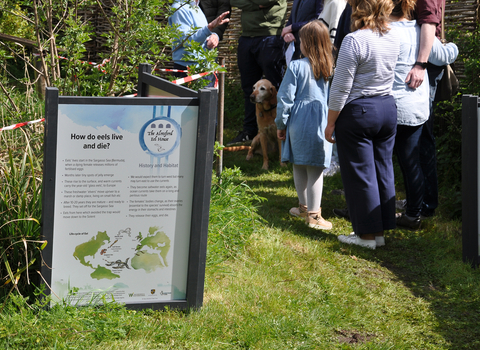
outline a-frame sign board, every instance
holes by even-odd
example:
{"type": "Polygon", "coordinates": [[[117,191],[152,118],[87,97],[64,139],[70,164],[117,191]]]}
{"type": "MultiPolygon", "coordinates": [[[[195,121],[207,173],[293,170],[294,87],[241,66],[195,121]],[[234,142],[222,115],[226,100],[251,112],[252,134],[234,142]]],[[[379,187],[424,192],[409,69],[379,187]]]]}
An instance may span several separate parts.
{"type": "Polygon", "coordinates": [[[57,88],[48,88],[46,92],[46,110],[43,195],[43,234],[48,243],[44,251],[41,274],[51,288],[52,304],[60,301],[75,305],[94,304],[113,299],[131,308],[199,308],[203,302],[208,222],[217,98],[217,90],[207,89],[196,92],[176,86],[170,89],[164,80],[154,76],[145,86],[164,87],[173,96],[164,98],[144,97],[131,98],[113,97],[79,97],[59,96],[57,88]]]}

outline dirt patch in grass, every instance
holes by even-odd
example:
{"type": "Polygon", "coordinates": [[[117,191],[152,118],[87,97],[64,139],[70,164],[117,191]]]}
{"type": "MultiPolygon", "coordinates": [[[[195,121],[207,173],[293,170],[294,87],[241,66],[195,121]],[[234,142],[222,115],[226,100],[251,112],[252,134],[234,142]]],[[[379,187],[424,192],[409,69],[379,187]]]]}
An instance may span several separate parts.
{"type": "Polygon", "coordinates": [[[353,330],[339,330],[338,332],[337,330],[338,338],[339,342],[341,343],[352,344],[363,343],[367,342],[376,337],[374,334],[363,333],[353,330]]]}

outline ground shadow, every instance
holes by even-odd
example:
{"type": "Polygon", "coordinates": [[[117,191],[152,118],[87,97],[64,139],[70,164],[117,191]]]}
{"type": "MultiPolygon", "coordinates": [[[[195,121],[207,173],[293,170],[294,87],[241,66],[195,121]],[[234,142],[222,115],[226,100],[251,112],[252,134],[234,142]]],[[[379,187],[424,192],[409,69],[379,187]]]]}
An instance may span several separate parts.
{"type": "MultiPolygon", "coordinates": [[[[331,249],[336,249],[343,254],[376,262],[393,273],[396,280],[406,286],[416,298],[420,298],[428,302],[431,311],[435,314],[437,322],[436,332],[444,338],[447,345],[442,344],[439,348],[458,349],[480,349],[480,299],[477,295],[465,295],[466,288],[460,284],[452,285],[443,285],[441,281],[441,270],[446,264],[442,261],[446,256],[441,255],[444,250],[434,247],[442,247],[442,238],[433,220],[424,222],[420,231],[413,231],[398,229],[388,232],[386,236],[387,245],[373,251],[353,246],[341,246],[335,233],[310,229],[300,219],[289,216],[288,211],[292,206],[297,205],[295,196],[282,196],[275,191],[267,190],[282,187],[293,187],[293,180],[275,180],[275,173],[286,171],[274,163],[270,170],[272,176],[257,180],[254,174],[265,174],[261,170],[261,159],[249,163],[239,159],[238,155],[231,155],[225,162],[226,166],[239,166],[249,177],[248,184],[256,194],[267,199],[258,209],[258,213],[272,226],[291,231],[295,234],[318,240],[319,239],[334,243],[331,249]]],[[[322,202],[322,212],[325,219],[333,219],[332,208],[345,206],[343,196],[330,194],[338,185],[339,178],[325,178],[322,202]]],[[[462,261],[460,235],[456,243],[445,253],[448,257],[462,261]]],[[[479,271],[469,271],[466,276],[474,280],[466,283],[478,283],[479,271]]],[[[345,220],[342,225],[349,225],[345,220]]],[[[453,242],[451,238],[446,242],[453,242]]]]}

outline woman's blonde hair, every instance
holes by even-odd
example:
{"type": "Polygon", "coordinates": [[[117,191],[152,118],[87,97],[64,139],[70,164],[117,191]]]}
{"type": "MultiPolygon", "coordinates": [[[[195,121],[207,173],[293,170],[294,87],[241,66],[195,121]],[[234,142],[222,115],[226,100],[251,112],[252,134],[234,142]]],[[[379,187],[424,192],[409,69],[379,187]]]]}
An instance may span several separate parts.
{"type": "Polygon", "coordinates": [[[401,18],[403,17],[409,20],[413,19],[413,12],[416,4],[416,0],[392,0],[394,7],[392,11],[391,15],[401,18]]]}
{"type": "Polygon", "coordinates": [[[352,7],[351,24],[351,30],[354,31],[361,29],[367,28],[380,33],[384,34],[389,31],[389,16],[392,11],[394,6],[392,0],[348,0],[352,7]]]}
{"type": "Polygon", "coordinates": [[[322,77],[326,80],[332,75],[333,71],[333,53],[332,55],[333,46],[330,39],[328,28],[319,20],[315,20],[308,23],[301,28],[299,35],[304,50],[303,54],[308,58],[312,67],[315,79],[317,80],[322,77]]]}

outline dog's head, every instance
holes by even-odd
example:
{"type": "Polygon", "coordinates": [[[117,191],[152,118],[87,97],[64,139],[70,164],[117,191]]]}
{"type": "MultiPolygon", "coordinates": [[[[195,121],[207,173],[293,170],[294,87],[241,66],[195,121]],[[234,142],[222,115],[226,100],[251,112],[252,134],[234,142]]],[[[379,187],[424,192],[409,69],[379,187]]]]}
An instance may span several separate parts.
{"type": "Polygon", "coordinates": [[[276,105],[277,101],[276,97],[277,95],[277,91],[275,87],[268,79],[262,79],[254,84],[252,93],[250,96],[250,101],[253,103],[259,103],[261,104],[268,103],[271,105],[276,105]]]}

